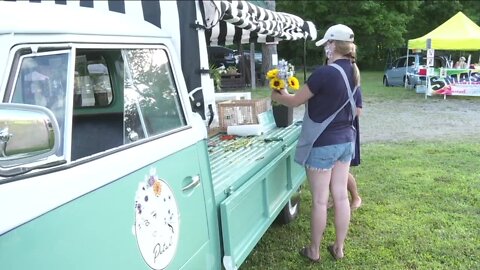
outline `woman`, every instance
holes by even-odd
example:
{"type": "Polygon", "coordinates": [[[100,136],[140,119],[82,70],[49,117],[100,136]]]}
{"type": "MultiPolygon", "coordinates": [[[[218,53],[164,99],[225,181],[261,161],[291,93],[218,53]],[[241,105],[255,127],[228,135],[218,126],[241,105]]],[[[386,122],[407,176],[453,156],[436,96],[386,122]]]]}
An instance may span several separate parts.
{"type": "Polygon", "coordinates": [[[330,61],[330,65],[321,66],[314,71],[300,91],[293,96],[286,91],[272,91],[271,99],[285,105],[293,107],[306,104],[305,113],[295,159],[300,164],[305,166],[312,193],[311,244],[300,250],[300,254],[315,262],[320,261],[320,245],[326,225],[328,199],[330,186],[335,206],[335,222],[336,240],[328,249],[335,259],[341,259],[344,255],[344,242],[347,235],[350,219],[350,208],[347,191],[347,178],[350,164],[354,151],[355,131],[352,125],[356,109],[355,101],[361,93],[353,90],[360,84],[360,74],[355,62],[355,56],[354,32],[347,26],[339,24],[329,28],[322,39],[315,44],[319,46],[324,46],[326,56],[330,61]],[[345,78],[341,71],[345,73],[345,78]]]}

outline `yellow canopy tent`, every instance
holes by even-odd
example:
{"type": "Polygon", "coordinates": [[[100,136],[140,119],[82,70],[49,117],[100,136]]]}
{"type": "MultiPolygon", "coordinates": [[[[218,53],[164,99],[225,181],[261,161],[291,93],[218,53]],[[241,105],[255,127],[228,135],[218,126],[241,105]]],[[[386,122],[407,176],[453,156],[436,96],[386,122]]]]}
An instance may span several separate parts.
{"type": "Polygon", "coordinates": [[[480,50],[480,27],[461,12],[458,13],[429,33],[419,38],[408,40],[408,49],[420,49],[427,50],[427,39],[431,39],[431,49],[442,50],[480,50]]]}

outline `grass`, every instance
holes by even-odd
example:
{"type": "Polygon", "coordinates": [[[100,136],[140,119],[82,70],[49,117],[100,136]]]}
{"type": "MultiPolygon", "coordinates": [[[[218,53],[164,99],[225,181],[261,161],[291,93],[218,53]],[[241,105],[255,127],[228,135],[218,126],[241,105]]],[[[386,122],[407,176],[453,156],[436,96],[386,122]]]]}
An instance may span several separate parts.
{"type": "MultiPolygon", "coordinates": [[[[419,99],[419,94],[416,94],[415,91],[407,90],[400,87],[384,87],[382,84],[382,79],[383,73],[377,71],[373,72],[369,71],[364,71],[366,72],[361,72],[361,76],[362,92],[364,96],[368,96],[369,99],[379,100],[383,99],[408,100],[421,100],[421,98],[419,99]]],[[[267,85],[264,87],[259,87],[253,90],[251,90],[252,94],[252,98],[260,98],[270,96],[270,91],[267,85]]],[[[303,79],[303,75],[297,77],[298,78],[301,86],[304,82],[303,79]]],[[[311,74],[307,74],[307,77],[311,74]]]]}
{"type": "MultiPolygon", "coordinates": [[[[301,212],[297,220],[287,225],[273,224],[240,268],[244,270],[257,269],[429,269],[480,269],[480,172],[478,168],[480,153],[480,142],[475,137],[468,140],[456,141],[423,141],[396,143],[374,143],[362,144],[362,165],[351,169],[358,181],[358,187],[364,203],[362,207],[353,213],[345,249],[346,257],[340,261],[334,261],[326,250],[327,245],[334,241],[333,208],[328,212],[328,222],[321,248],[322,263],[314,265],[297,255],[299,248],[309,243],[311,198],[307,181],[301,195],[301,212]]],[[[374,102],[385,100],[423,99],[413,91],[400,88],[386,88],[381,85],[382,72],[362,72],[362,81],[364,98],[374,102]]],[[[257,91],[261,93],[270,93],[267,89],[257,91]]]]}
{"type": "Polygon", "coordinates": [[[480,173],[478,169],[478,161],[480,157],[480,143],[472,142],[453,143],[453,142],[382,144],[368,144],[362,146],[362,165],[353,169],[364,204],[361,208],[353,213],[345,249],[346,255],[345,260],[334,262],[325,247],[334,240],[333,211],[329,211],[328,223],[321,251],[322,263],[318,265],[311,265],[297,254],[298,249],[309,242],[311,196],[307,183],[301,195],[302,208],[299,218],[292,223],[283,226],[274,224],[268,231],[240,269],[433,269],[480,269],[480,239],[478,234],[480,230],[480,173]]]}

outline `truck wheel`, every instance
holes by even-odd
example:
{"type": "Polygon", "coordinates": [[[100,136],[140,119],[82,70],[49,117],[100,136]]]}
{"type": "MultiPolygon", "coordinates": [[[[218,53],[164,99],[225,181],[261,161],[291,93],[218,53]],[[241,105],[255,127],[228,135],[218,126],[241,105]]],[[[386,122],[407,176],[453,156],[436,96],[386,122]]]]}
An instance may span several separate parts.
{"type": "Polygon", "coordinates": [[[295,193],[291,197],[288,202],[279,214],[276,219],[277,222],[281,224],[287,224],[296,219],[300,211],[300,187],[299,190],[295,193]]]}

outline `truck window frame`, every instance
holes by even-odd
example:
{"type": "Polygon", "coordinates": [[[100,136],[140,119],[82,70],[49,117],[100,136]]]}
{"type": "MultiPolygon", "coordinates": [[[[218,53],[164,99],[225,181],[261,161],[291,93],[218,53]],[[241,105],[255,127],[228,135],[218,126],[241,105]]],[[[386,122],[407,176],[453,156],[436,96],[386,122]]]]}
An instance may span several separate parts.
{"type": "MultiPolygon", "coordinates": [[[[11,51],[14,56],[11,60],[11,68],[6,91],[3,100],[7,102],[11,102],[13,97],[19,68],[18,58],[26,54],[22,50],[31,50],[31,53],[40,52],[42,53],[55,54],[60,51],[69,53],[67,73],[66,100],[64,112],[64,127],[61,133],[62,138],[61,141],[62,146],[58,156],[66,158],[67,163],[77,162],[71,156],[73,119],[74,115],[74,83],[75,59],[77,55],[77,50],[86,50],[90,49],[101,50],[120,50],[151,49],[162,50],[165,54],[170,71],[170,75],[176,92],[179,109],[180,117],[182,124],[177,127],[146,137],[134,142],[130,143],[125,142],[117,147],[111,148],[107,151],[86,156],[82,160],[79,164],[121,151],[125,149],[170,135],[191,128],[191,121],[189,113],[187,112],[188,100],[188,96],[182,88],[184,87],[179,80],[181,70],[173,59],[168,47],[162,44],[121,43],[121,42],[107,44],[90,42],[87,43],[76,42],[72,43],[66,43],[24,44],[12,47],[11,51]]],[[[116,72],[111,72],[108,77],[112,80],[113,76],[117,76],[116,72]]]]}

